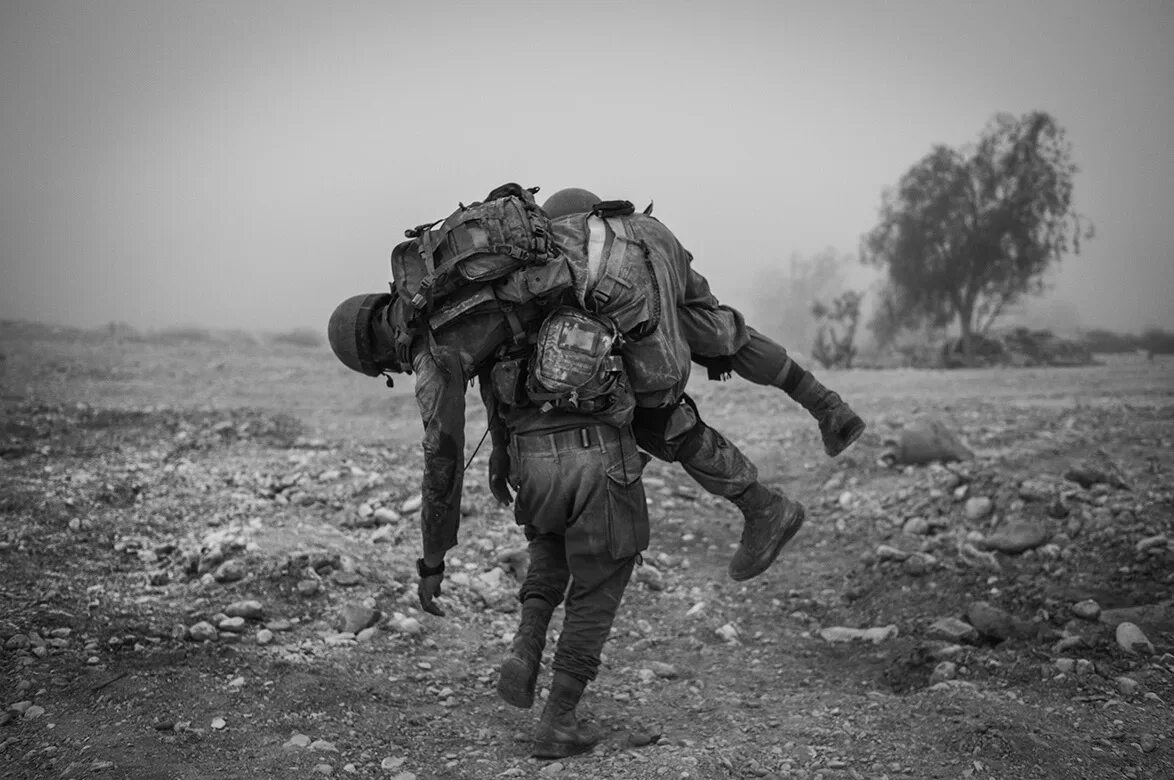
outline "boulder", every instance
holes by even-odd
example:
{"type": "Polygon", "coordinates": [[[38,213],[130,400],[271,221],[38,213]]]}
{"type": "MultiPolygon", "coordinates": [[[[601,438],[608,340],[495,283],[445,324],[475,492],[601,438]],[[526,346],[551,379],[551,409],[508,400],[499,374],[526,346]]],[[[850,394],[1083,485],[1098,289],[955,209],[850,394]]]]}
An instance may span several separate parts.
{"type": "Polygon", "coordinates": [[[913,422],[903,428],[894,439],[887,440],[890,449],[884,454],[885,459],[899,465],[922,465],[937,461],[946,462],[970,459],[974,457],[973,453],[945,423],[935,418],[924,418],[913,422]]]}

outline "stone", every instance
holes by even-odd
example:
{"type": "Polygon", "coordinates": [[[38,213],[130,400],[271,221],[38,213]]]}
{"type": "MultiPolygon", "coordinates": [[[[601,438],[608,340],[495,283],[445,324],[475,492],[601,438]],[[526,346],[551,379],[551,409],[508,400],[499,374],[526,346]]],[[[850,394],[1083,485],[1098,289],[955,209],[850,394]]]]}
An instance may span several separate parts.
{"type": "Polygon", "coordinates": [[[857,641],[864,641],[878,643],[898,636],[898,629],[895,624],[882,627],[874,627],[865,629],[846,627],[829,627],[821,629],[819,633],[820,637],[828,642],[835,643],[857,641]]]}
{"type": "Polygon", "coordinates": [[[969,623],[953,617],[939,618],[926,629],[926,638],[943,640],[952,643],[972,643],[978,639],[979,634],[975,627],[969,623]]]}
{"type": "Polygon", "coordinates": [[[321,587],[320,581],[316,579],[305,579],[298,582],[296,587],[299,593],[303,596],[312,596],[318,593],[321,587]]]}
{"type": "Polygon", "coordinates": [[[5,649],[10,650],[20,650],[27,649],[31,643],[27,635],[18,633],[11,636],[5,641],[5,649]]]}
{"type": "Polygon", "coordinates": [[[1103,449],[1098,449],[1094,454],[1071,466],[1064,474],[1064,478],[1078,484],[1087,489],[1098,483],[1106,484],[1112,487],[1129,490],[1129,487],[1120,468],[1103,449]]]}
{"type": "Polygon", "coordinates": [[[190,639],[197,642],[208,641],[214,641],[220,636],[217,628],[207,621],[200,621],[188,628],[187,633],[190,639]]]}
{"type": "Polygon", "coordinates": [[[738,641],[739,633],[736,627],[732,623],[728,623],[715,630],[715,633],[724,641],[730,643],[734,643],[738,641]]]}
{"type": "Polygon", "coordinates": [[[672,679],[679,676],[679,672],[675,666],[664,662],[654,661],[649,663],[649,667],[656,676],[665,679],[672,679]]]}
{"type": "Polygon", "coordinates": [[[217,717],[212,719],[210,723],[210,727],[215,730],[223,730],[226,726],[226,722],[224,718],[220,717],[217,717]]]}
{"type": "Polygon", "coordinates": [[[1071,610],[1074,616],[1082,620],[1091,621],[1096,621],[1099,617],[1101,613],[1101,607],[1094,599],[1087,599],[1076,603],[1071,606],[1071,610]]]}
{"type": "Polygon", "coordinates": [[[978,601],[971,604],[967,610],[967,618],[972,626],[982,635],[1002,640],[1013,638],[1026,638],[1036,636],[1036,627],[1028,621],[1021,621],[1007,612],[984,601],[978,601]]]}
{"type": "Polygon", "coordinates": [[[1169,546],[1170,538],[1163,534],[1156,535],[1144,538],[1138,541],[1135,546],[1135,550],[1139,553],[1145,553],[1152,550],[1160,552],[1169,546]]]}
{"type": "Polygon", "coordinates": [[[288,749],[296,749],[305,748],[309,746],[311,742],[310,737],[304,734],[299,733],[295,733],[284,743],[283,748],[288,749]]]}
{"type": "Polygon", "coordinates": [[[230,632],[238,633],[244,629],[246,625],[246,620],[242,617],[226,617],[217,624],[218,630],[230,632]]]}
{"type": "Polygon", "coordinates": [[[231,603],[225,608],[224,613],[230,617],[238,617],[250,620],[259,620],[263,618],[264,614],[264,608],[260,601],[254,600],[242,600],[231,603]]]}
{"type": "Polygon", "coordinates": [[[914,577],[920,577],[929,573],[936,563],[936,559],[932,556],[922,553],[916,553],[907,558],[902,564],[903,571],[908,575],[914,577]]]}
{"type": "Polygon", "coordinates": [[[417,494],[405,500],[400,506],[399,511],[400,514],[409,514],[418,511],[422,505],[422,495],[417,494]]]}
{"type": "Polygon", "coordinates": [[[311,751],[320,752],[339,752],[336,746],[332,743],[326,740],[318,739],[310,743],[308,747],[311,751]]]}
{"type": "Polygon", "coordinates": [[[876,557],[882,561],[905,561],[911,554],[891,546],[882,544],[877,547],[875,553],[876,557]]]}
{"type": "Polygon", "coordinates": [[[902,532],[907,535],[928,535],[932,530],[930,522],[924,517],[919,516],[910,518],[903,524],[902,532]]]}
{"type": "Polygon", "coordinates": [[[394,510],[388,507],[381,507],[373,512],[373,517],[376,522],[381,525],[396,523],[400,520],[400,515],[394,510]]]}
{"type": "Polygon", "coordinates": [[[954,679],[957,675],[957,666],[954,662],[948,661],[941,661],[935,667],[929,678],[929,684],[932,685],[954,679]]]}
{"type": "Polygon", "coordinates": [[[220,564],[214,571],[213,576],[216,582],[222,583],[227,583],[239,581],[245,577],[247,573],[247,569],[244,562],[238,559],[230,559],[220,564]]]}
{"type": "Polygon", "coordinates": [[[1018,496],[1025,501],[1030,502],[1045,502],[1050,500],[1055,496],[1056,491],[1052,484],[1046,481],[1038,479],[1026,479],[1020,483],[1018,491],[1018,496]]]}
{"type": "Polygon", "coordinates": [[[1136,694],[1140,687],[1138,682],[1130,677],[1122,676],[1114,677],[1114,683],[1118,691],[1125,696],[1130,696],[1136,694]]]}
{"type": "Polygon", "coordinates": [[[979,551],[972,542],[964,542],[958,546],[959,559],[966,565],[975,569],[991,572],[999,572],[1003,569],[992,552],[979,551]]]}
{"type": "Polygon", "coordinates": [[[662,736],[662,732],[660,728],[656,726],[637,728],[630,732],[627,738],[628,744],[632,747],[642,747],[659,742],[662,736]]]}
{"type": "Polygon", "coordinates": [[[45,714],[45,709],[38,705],[33,704],[23,711],[22,718],[25,720],[33,720],[38,718],[45,714]]]}
{"type": "Polygon", "coordinates": [[[255,638],[257,644],[264,646],[272,643],[274,639],[274,633],[270,629],[264,628],[257,631],[255,638]]]}
{"type": "Polygon", "coordinates": [[[376,529],[371,535],[369,539],[371,544],[392,543],[395,541],[397,534],[396,527],[389,525],[385,525],[376,529]]]}
{"type": "Polygon", "coordinates": [[[339,616],[334,623],[341,633],[357,634],[364,629],[373,625],[380,619],[381,615],[379,611],[360,604],[349,604],[344,606],[339,616]]]}
{"type": "Polygon", "coordinates": [[[1017,554],[1040,547],[1046,543],[1049,536],[1047,530],[1042,524],[1030,521],[1016,521],[984,538],[983,547],[1008,554],[1017,554]]]}
{"type": "Polygon", "coordinates": [[[378,633],[378,628],[373,626],[362,629],[355,636],[356,641],[362,643],[369,642],[375,639],[378,633]]]}
{"type": "Polygon", "coordinates": [[[335,583],[343,587],[354,587],[363,583],[363,577],[358,572],[352,571],[336,571],[332,578],[335,583]]]}
{"type": "Polygon", "coordinates": [[[406,617],[399,613],[396,613],[396,618],[392,624],[397,632],[411,636],[415,636],[421,634],[423,630],[422,625],[419,620],[413,617],[406,617]]]}
{"type": "Polygon", "coordinates": [[[663,591],[665,588],[664,578],[659,569],[649,564],[645,564],[637,569],[635,578],[636,582],[644,584],[650,591],[663,591]]]}
{"type": "Polygon", "coordinates": [[[890,448],[881,456],[885,461],[900,465],[924,465],[936,461],[944,462],[972,459],[974,454],[945,423],[938,419],[928,417],[913,421],[902,429],[895,438],[883,442],[890,448]]]}
{"type": "Polygon", "coordinates": [[[966,517],[969,521],[976,521],[984,519],[990,515],[994,509],[994,502],[989,497],[981,496],[977,496],[968,499],[965,504],[964,509],[966,517]]]}
{"type": "Polygon", "coordinates": [[[1138,655],[1153,655],[1154,647],[1150,641],[1137,625],[1129,622],[1123,622],[1116,625],[1116,640],[1119,646],[1128,653],[1138,655]]]}

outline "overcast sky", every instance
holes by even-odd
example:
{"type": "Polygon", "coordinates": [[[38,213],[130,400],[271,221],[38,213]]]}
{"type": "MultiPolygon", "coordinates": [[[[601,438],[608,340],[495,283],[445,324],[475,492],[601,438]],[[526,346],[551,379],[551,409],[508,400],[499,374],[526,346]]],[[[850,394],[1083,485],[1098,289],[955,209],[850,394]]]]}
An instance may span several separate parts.
{"type": "Polygon", "coordinates": [[[441,216],[505,181],[542,186],[546,194],[569,185],[656,206],[656,214],[679,234],[720,296],[735,304],[765,267],[830,246],[851,252],[876,219],[882,192],[935,143],[969,144],[996,111],[1047,110],[1067,129],[1077,164],[1076,207],[1095,222],[1097,237],[1054,274],[1051,301],[1079,314],[1082,324],[1129,330],[1174,325],[1174,8],[1170,0],[1033,2],[571,2],[163,2],[0,0],[0,318],[28,318],[88,326],[118,320],[149,329],[176,323],[252,329],[322,328],[336,302],[353,293],[385,288],[388,254],[406,227],[441,216]]]}

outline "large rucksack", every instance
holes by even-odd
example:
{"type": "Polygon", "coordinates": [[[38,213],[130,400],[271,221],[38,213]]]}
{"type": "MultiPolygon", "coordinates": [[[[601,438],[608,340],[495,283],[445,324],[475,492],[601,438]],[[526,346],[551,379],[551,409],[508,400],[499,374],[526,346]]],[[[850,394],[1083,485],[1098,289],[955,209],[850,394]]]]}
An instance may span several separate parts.
{"type": "Polygon", "coordinates": [[[550,240],[550,220],[535,202],[532,192],[515,184],[507,184],[494,190],[484,202],[462,205],[445,219],[423,224],[404,232],[407,240],[396,247],[392,255],[392,276],[396,283],[398,294],[417,310],[425,310],[467,284],[499,279],[524,266],[544,264],[558,252],[550,240]]]}
{"type": "Polygon", "coordinates": [[[417,336],[431,333],[459,319],[492,310],[510,311],[535,299],[560,293],[571,284],[569,269],[556,261],[560,252],[550,238],[550,220],[533,199],[534,191],[512,183],[494,189],[484,201],[461,206],[446,218],[405,230],[407,240],[394,247],[391,258],[393,304],[390,310],[398,335],[397,356],[403,370],[410,370],[409,346],[417,336]]]}

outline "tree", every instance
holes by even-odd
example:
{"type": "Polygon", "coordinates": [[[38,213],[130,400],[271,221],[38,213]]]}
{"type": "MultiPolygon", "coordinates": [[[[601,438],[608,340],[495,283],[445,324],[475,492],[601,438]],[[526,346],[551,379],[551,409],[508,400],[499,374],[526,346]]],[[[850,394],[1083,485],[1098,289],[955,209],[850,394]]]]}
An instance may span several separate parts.
{"type": "Polygon", "coordinates": [[[895,295],[907,316],[923,320],[958,321],[968,361],[972,358],[971,333],[985,333],[1004,308],[1025,296],[1043,291],[1043,273],[1069,251],[1079,252],[1081,241],[1092,236],[1091,224],[1072,208],[1073,177],[1077,171],[1063,130],[1048,113],[1036,111],[1018,118],[1000,113],[988,124],[975,147],[958,150],[939,144],[906,172],[895,189],[884,192],[879,224],[862,238],[862,262],[885,267],[895,295]]]}
{"type": "Polygon", "coordinates": [[[843,293],[828,305],[818,300],[813,303],[812,313],[818,324],[817,336],[813,345],[813,356],[825,369],[835,367],[850,368],[856,353],[854,341],[860,314],[862,294],[854,291],[848,291],[843,293]]]}

